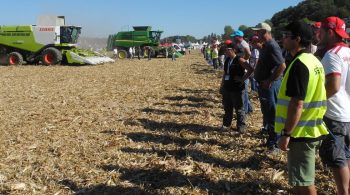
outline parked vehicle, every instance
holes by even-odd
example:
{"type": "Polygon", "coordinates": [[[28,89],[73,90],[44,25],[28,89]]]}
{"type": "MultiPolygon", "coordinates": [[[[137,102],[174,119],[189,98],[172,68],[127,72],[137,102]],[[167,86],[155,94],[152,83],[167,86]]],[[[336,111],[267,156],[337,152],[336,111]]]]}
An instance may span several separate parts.
{"type": "Polygon", "coordinates": [[[75,26],[69,26],[65,25],[65,16],[40,16],[38,25],[10,26],[0,26],[0,58],[4,60],[3,64],[14,65],[20,65],[26,62],[28,63],[50,65],[61,64],[99,64],[107,62],[114,62],[114,60],[112,59],[92,51],[77,48],[77,42],[81,31],[81,27],[75,26]]]}
{"type": "Polygon", "coordinates": [[[135,47],[137,54],[139,48],[143,49],[141,50],[147,52],[144,54],[148,56],[147,50],[144,50],[145,47],[151,47],[152,57],[156,57],[159,55],[165,55],[165,48],[159,46],[160,42],[160,38],[163,31],[152,31],[150,26],[134,26],[132,31],[122,31],[117,33],[113,35],[109,35],[107,43],[107,50],[110,51],[117,49],[117,58],[122,59],[127,58],[128,54],[127,50],[128,51],[130,47],[135,47]]]}

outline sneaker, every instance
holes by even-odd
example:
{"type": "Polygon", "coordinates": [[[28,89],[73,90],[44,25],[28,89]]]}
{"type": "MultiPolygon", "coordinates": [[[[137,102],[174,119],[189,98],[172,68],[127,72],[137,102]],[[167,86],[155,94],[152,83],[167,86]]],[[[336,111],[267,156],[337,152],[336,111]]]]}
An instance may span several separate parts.
{"type": "Polygon", "coordinates": [[[220,130],[224,131],[228,131],[230,128],[231,127],[222,125],[220,129],[220,130]]]}
{"type": "Polygon", "coordinates": [[[246,126],[240,126],[242,127],[238,127],[237,130],[239,133],[245,133],[246,131],[246,126]]]}
{"type": "Polygon", "coordinates": [[[281,151],[279,148],[273,145],[274,146],[268,146],[268,153],[274,155],[278,155],[281,151]]]}
{"type": "Polygon", "coordinates": [[[268,135],[268,133],[267,128],[266,130],[263,126],[260,130],[260,135],[268,135]]]}

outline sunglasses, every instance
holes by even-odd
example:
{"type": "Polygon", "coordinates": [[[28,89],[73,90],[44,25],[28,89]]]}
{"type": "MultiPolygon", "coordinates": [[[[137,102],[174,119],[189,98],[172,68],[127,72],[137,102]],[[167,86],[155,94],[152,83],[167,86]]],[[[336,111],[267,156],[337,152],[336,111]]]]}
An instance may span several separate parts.
{"type": "Polygon", "coordinates": [[[291,37],[296,37],[294,35],[288,32],[283,32],[282,34],[282,38],[285,39],[291,37]]]}

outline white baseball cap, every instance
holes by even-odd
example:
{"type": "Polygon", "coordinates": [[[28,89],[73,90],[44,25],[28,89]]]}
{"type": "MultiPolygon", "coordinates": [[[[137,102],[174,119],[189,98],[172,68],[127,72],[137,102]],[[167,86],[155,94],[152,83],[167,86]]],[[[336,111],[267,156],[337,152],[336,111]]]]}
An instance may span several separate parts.
{"type": "Polygon", "coordinates": [[[271,26],[268,24],[264,22],[261,22],[263,23],[258,23],[260,24],[256,25],[257,26],[250,29],[257,31],[258,30],[265,30],[269,32],[271,32],[271,26]]]}

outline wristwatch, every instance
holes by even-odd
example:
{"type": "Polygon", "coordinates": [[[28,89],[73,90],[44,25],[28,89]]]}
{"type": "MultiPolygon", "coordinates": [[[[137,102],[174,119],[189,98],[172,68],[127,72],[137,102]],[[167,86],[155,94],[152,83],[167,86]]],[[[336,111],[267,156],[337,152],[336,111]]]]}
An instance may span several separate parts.
{"type": "Polygon", "coordinates": [[[291,133],[287,133],[284,128],[281,132],[281,136],[290,137],[291,135],[291,133]]]}

